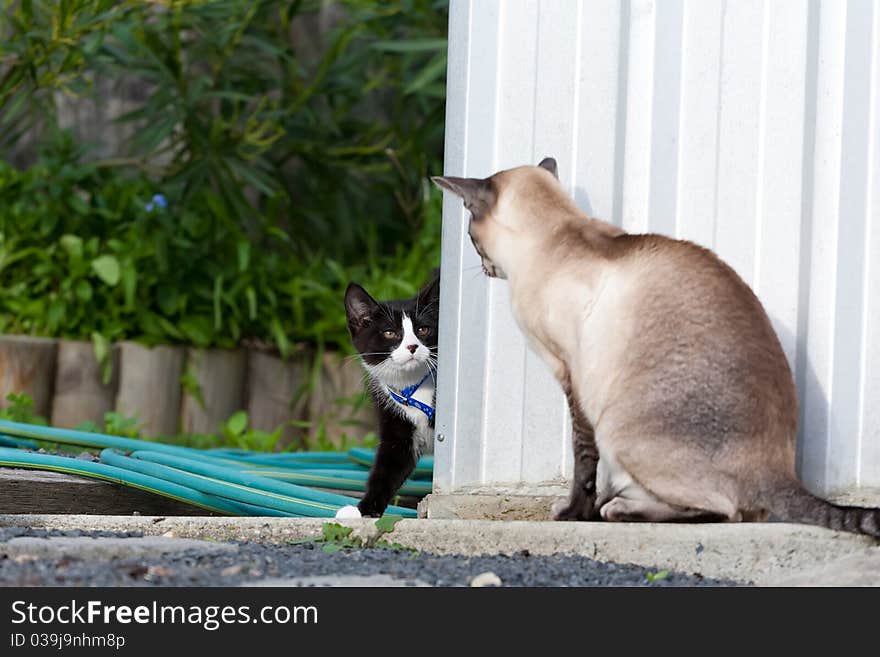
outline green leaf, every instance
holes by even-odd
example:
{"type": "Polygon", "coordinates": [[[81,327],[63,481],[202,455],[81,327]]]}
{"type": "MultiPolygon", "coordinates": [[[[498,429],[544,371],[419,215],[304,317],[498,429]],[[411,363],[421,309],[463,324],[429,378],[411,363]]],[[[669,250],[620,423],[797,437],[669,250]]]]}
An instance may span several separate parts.
{"type": "Polygon", "coordinates": [[[252,286],[248,286],[245,291],[246,298],[248,306],[248,319],[252,321],[257,320],[257,300],[255,291],[252,286]]]}
{"type": "Polygon", "coordinates": [[[409,84],[404,90],[404,95],[409,95],[414,93],[433,82],[440,77],[445,74],[447,63],[446,53],[441,53],[432,58],[431,60],[409,84]]]}
{"type": "Polygon", "coordinates": [[[94,272],[103,282],[111,286],[115,286],[120,281],[120,266],[118,261],[113,255],[103,255],[93,260],[91,264],[94,272]]]}
{"type": "Polygon", "coordinates": [[[22,422],[34,424],[46,425],[45,419],[35,415],[33,411],[34,403],[33,399],[26,393],[19,393],[9,392],[5,398],[10,404],[4,408],[0,408],[0,418],[18,422],[22,422]]]}
{"type": "Polygon", "coordinates": [[[197,346],[202,347],[206,347],[210,345],[214,336],[212,320],[208,317],[199,315],[195,316],[186,317],[178,323],[180,330],[186,338],[197,346]]]}
{"type": "Polygon", "coordinates": [[[650,571],[646,574],[646,578],[650,584],[665,579],[669,574],[667,570],[662,570],[655,573],[650,571]]]}
{"type": "Polygon", "coordinates": [[[87,420],[79,423],[74,427],[74,430],[95,433],[101,432],[101,428],[95,421],[91,420],[87,420]]]}
{"type": "Polygon", "coordinates": [[[82,259],[83,251],[83,240],[79,237],[75,235],[66,234],[59,238],[59,243],[69,255],[72,260],[77,261],[82,259]]]}
{"type": "Polygon", "coordinates": [[[140,432],[138,416],[127,417],[120,413],[113,411],[109,411],[104,414],[104,431],[109,434],[123,437],[134,438],[139,437],[140,432]]]}
{"type": "Polygon", "coordinates": [[[80,279],[75,285],[75,294],[80,301],[87,302],[93,297],[93,289],[90,283],[84,279],[80,279]]]}
{"type": "Polygon", "coordinates": [[[330,542],[336,542],[348,538],[352,532],[354,528],[344,526],[338,523],[325,522],[322,526],[322,534],[323,540],[330,542]]]}
{"type": "Polygon", "coordinates": [[[93,351],[96,359],[99,363],[104,361],[109,356],[109,343],[100,333],[94,332],[92,334],[93,351]]]}
{"type": "Polygon", "coordinates": [[[251,246],[249,241],[239,241],[237,244],[237,251],[239,272],[244,272],[247,270],[250,260],[250,256],[251,246]]]}
{"type": "Polygon", "coordinates": [[[184,391],[188,393],[191,397],[195,399],[200,408],[205,409],[206,407],[202,393],[202,388],[197,378],[191,371],[187,370],[181,377],[181,385],[184,391]]]}
{"type": "Polygon", "coordinates": [[[214,216],[224,222],[229,222],[229,214],[226,207],[218,196],[212,192],[206,191],[204,195],[204,199],[209,209],[214,216]]]}
{"type": "Polygon", "coordinates": [[[247,427],[249,418],[247,412],[243,411],[237,411],[228,419],[225,425],[228,431],[234,435],[239,435],[243,434],[247,427]]]}
{"type": "Polygon", "coordinates": [[[176,290],[167,285],[160,285],[156,291],[156,301],[163,314],[167,316],[172,316],[177,312],[180,296],[176,290]]]}
{"type": "Polygon", "coordinates": [[[285,332],[278,318],[274,316],[270,322],[270,330],[278,348],[283,358],[286,358],[290,352],[290,344],[285,332]]]}
{"type": "Polygon", "coordinates": [[[382,516],[376,520],[375,525],[378,530],[383,533],[389,533],[393,531],[394,527],[399,521],[403,519],[402,516],[393,514],[388,514],[382,516]]]}
{"type": "Polygon", "coordinates": [[[100,366],[102,375],[102,383],[105,385],[109,384],[112,378],[112,359],[110,358],[111,348],[109,340],[104,336],[97,332],[93,332],[91,336],[94,354],[96,359],[100,366]]]}
{"type": "Polygon", "coordinates": [[[222,305],[221,305],[223,289],[223,274],[218,274],[215,278],[212,298],[213,308],[214,330],[219,332],[222,327],[222,305]]]}
{"type": "Polygon", "coordinates": [[[129,260],[124,263],[122,268],[121,277],[123,289],[124,303],[126,309],[130,310],[134,308],[134,304],[137,285],[137,273],[133,263],[129,260]]]}
{"type": "Polygon", "coordinates": [[[46,312],[46,321],[48,332],[53,335],[59,333],[59,328],[67,312],[67,307],[61,299],[55,298],[50,303],[46,312]]]}
{"type": "Polygon", "coordinates": [[[227,159],[228,166],[246,183],[267,196],[273,196],[277,191],[277,183],[268,176],[249,164],[232,159],[227,159]]]}
{"type": "Polygon", "coordinates": [[[77,214],[82,215],[87,215],[89,212],[89,207],[82,199],[75,195],[68,197],[68,201],[71,207],[77,214]]]}
{"type": "Polygon", "coordinates": [[[409,53],[414,52],[427,52],[447,49],[447,39],[443,38],[425,38],[423,39],[412,39],[397,41],[377,41],[370,45],[372,49],[384,52],[409,53]]]}
{"type": "Polygon", "coordinates": [[[177,329],[174,324],[165,318],[160,316],[155,316],[157,324],[165,335],[163,338],[166,342],[168,339],[175,340],[182,340],[184,336],[181,331],[177,329]]]}

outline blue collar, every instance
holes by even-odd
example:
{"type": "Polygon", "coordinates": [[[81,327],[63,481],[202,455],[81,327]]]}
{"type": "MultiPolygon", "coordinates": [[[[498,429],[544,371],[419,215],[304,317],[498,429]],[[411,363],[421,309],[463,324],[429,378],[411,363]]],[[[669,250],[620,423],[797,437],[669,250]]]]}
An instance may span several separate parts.
{"type": "Polygon", "coordinates": [[[414,394],[429,377],[432,373],[429,371],[418,383],[398,391],[394,390],[391,386],[387,386],[388,393],[395,401],[405,406],[411,406],[421,411],[428,417],[429,421],[433,420],[435,409],[429,405],[413,398],[414,394]]]}

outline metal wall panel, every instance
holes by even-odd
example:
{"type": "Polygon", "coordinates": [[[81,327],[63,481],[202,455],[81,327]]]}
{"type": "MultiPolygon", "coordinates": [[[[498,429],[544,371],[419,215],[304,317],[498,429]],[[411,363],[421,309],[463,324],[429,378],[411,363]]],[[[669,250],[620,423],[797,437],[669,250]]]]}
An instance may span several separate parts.
{"type": "MultiPolygon", "coordinates": [[[[445,173],[480,177],[550,155],[557,158],[562,182],[583,209],[633,232],[656,232],[692,240],[715,250],[754,288],[770,315],[794,371],[802,406],[798,466],[807,485],[820,494],[880,484],[880,129],[880,0],[837,0],[451,0],[445,173]]],[[[480,489],[519,490],[562,483],[571,473],[570,429],[563,397],[546,368],[528,349],[509,311],[506,282],[485,279],[466,233],[466,215],[457,199],[447,196],[444,209],[439,387],[435,479],[436,492],[480,489]]]]}

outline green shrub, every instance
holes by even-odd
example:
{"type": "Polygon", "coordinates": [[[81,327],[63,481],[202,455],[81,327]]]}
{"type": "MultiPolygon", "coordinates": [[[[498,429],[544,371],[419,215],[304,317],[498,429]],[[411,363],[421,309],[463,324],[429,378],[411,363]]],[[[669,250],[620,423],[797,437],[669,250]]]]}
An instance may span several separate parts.
{"type": "Polygon", "coordinates": [[[175,0],[167,3],[91,0],[5,0],[0,25],[0,149],[8,152],[39,133],[37,162],[23,172],[0,161],[0,332],[92,339],[100,356],[111,340],[134,339],[147,343],[178,342],[204,346],[232,346],[246,340],[268,343],[286,354],[296,341],[349,350],[341,299],[348,280],[358,280],[379,297],[411,295],[439,262],[440,196],[427,185],[427,176],[442,169],[446,3],[420,0],[321,2],[286,2],[279,0],[175,0]],[[93,96],[95,78],[135,80],[151,89],[139,106],[119,119],[133,127],[133,138],[111,157],[98,160],[60,128],[56,103],[59,93],[93,96]],[[320,7],[335,9],[334,26],[301,43],[290,36],[307,32],[320,7]]]}
{"type": "Polygon", "coordinates": [[[260,249],[233,227],[212,231],[206,218],[187,211],[178,213],[171,198],[166,207],[146,211],[157,188],[144,178],[123,176],[88,165],[72,165],[49,151],[39,163],[23,173],[0,161],[0,332],[95,340],[97,350],[106,351],[110,340],[135,339],[148,344],[181,342],[201,346],[233,346],[246,337],[269,342],[286,352],[295,341],[349,350],[342,299],[348,280],[358,280],[379,297],[412,295],[439,259],[440,195],[424,199],[424,227],[413,242],[402,242],[390,253],[383,253],[369,243],[356,261],[344,264],[319,252],[299,257],[289,248],[260,249]]]}
{"type": "Polygon", "coordinates": [[[10,392],[5,398],[8,404],[0,409],[0,419],[9,421],[43,425],[47,424],[46,419],[35,414],[34,407],[34,400],[26,393],[18,393],[10,392]]]}

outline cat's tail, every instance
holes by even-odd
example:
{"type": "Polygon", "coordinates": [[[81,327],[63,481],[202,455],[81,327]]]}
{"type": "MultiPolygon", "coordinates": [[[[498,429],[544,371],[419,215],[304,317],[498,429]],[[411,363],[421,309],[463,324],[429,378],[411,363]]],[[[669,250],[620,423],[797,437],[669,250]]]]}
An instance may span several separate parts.
{"type": "Polygon", "coordinates": [[[797,482],[792,482],[768,494],[768,507],[772,515],[778,519],[784,521],[816,525],[832,529],[864,534],[880,539],[880,508],[876,508],[836,505],[811,494],[797,482]]]}

